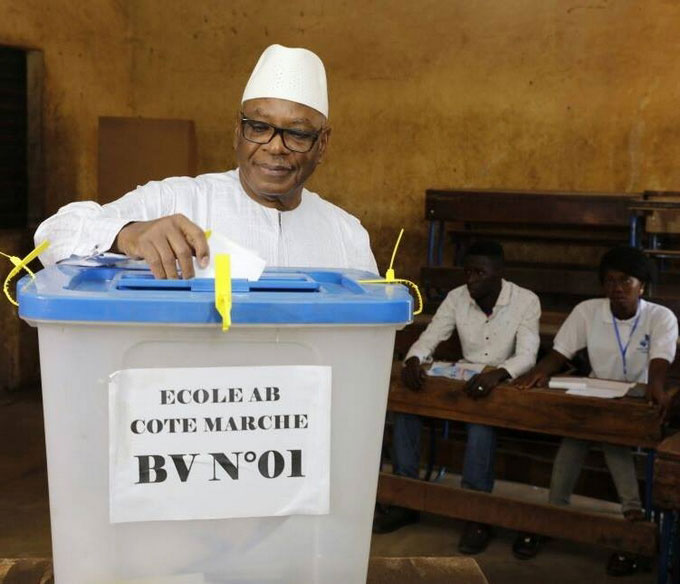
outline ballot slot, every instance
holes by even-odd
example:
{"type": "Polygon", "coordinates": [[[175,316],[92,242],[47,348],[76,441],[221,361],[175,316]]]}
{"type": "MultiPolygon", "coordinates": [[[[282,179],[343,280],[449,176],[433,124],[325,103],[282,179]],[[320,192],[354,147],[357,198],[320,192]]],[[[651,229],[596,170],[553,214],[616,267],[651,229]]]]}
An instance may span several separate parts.
{"type": "MultiPolygon", "coordinates": [[[[214,292],[215,286],[215,279],[197,278],[186,280],[155,279],[151,273],[122,273],[116,282],[116,290],[181,291],[204,292],[214,292]]],[[[264,276],[256,281],[250,281],[239,279],[232,280],[232,293],[247,292],[265,292],[272,293],[293,292],[312,293],[321,291],[321,283],[303,274],[277,274],[270,276],[264,276]]]]}

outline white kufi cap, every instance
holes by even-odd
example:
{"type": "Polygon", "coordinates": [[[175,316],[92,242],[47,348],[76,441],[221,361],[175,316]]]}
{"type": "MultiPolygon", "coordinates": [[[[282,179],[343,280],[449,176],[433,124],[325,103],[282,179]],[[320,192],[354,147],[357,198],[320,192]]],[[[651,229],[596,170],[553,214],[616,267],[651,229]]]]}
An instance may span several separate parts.
{"type": "Polygon", "coordinates": [[[252,73],[244,91],[242,102],[253,99],[262,98],[275,98],[288,100],[302,104],[321,112],[324,116],[328,117],[328,100],[326,76],[323,63],[317,55],[307,49],[299,48],[289,48],[276,44],[268,47],[262,54],[252,73]]]}

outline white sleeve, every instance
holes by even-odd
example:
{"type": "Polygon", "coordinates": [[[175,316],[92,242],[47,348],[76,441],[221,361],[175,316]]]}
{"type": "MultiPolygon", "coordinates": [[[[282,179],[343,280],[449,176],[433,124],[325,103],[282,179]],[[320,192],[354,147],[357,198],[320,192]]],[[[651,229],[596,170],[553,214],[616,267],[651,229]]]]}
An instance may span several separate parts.
{"type": "Polygon", "coordinates": [[[678,321],[674,314],[668,309],[656,310],[650,328],[650,334],[649,360],[660,358],[666,360],[671,364],[674,360],[677,346],[678,334],[678,321]]]}
{"type": "Polygon", "coordinates": [[[377,264],[370,246],[370,240],[368,232],[357,218],[337,206],[330,204],[333,212],[332,219],[339,224],[341,241],[344,249],[344,253],[348,263],[346,267],[367,271],[375,275],[379,275],[377,264]]]}
{"type": "Polygon", "coordinates": [[[354,244],[356,248],[356,253],[352,256],[356,258],[356,265],[352,267],[370,272],[377,275],[379,274],[376,260],[370,246],[370,240],[368,232],[363,226],[359,225],[360,233],[358,233],[354,239],[354,244]]]}
{"type": "Polygon", "coordinates": [[[116,201],[104,205],[100,205],[92,201],[74,202],[63,207],[54,215],[41,223],[33,237],[36,245],[45,240],[49,240],[50,244],[47,250],[39,256],[45,266],[67,258],[72,255],[85,256],[108,251],[111,247],[119,231],[128,223],[135,221],[147,221],[171,214],[174,205],[171,193],[167,193],[162,182],[153,181],[132,191],[116,201]]]}
{"type": "Polygon", "coordinates": [[[564,322],[555,337],[553,344],[553,349],[563,355],[565,358],[570,359],[580,350],[587,346],[587,318],[583,309],[583,303],[575,307],[564,322]]]}
{"type": "Polygon", "coordinates": [[[535,365],[538,349],[540,344],[539,329],[539,324],[541,313],[540,301],[537,296],[532,294],[531,300],[527,305],[517,330],[515,340],[515,350],[514,355],[498,366],[504,368],[510,374],[511,378],[515,378],[531,369],[535,365]]]}
{"type": "Polygon", "coordinates": [[[455,328],[456,320],[453,291],[447,295],[447,296],[438,309],[432,319],[430,323],[417,340],[410,348],[404,360],[405,361],[414,356],[418,357],[421,363],[432,361],[432,355],[439,343],[450,338],[455,328]]]}

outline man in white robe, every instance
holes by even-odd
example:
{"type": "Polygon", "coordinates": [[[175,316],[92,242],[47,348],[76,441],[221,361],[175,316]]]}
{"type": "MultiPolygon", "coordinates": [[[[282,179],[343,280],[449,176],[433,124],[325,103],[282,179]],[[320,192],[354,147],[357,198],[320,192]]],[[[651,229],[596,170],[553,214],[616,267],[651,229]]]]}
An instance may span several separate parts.
{"type": "Polygon", "coordinates": [[[256,252],[271,266],[358,268],[377,274],[377,266],[370,247],[368,234],[355,217],[303,187],[325,154],[330,134],[325,70],[321,60],[311,51],[272,45],[261,56],[245,88],[234,136],[234,145],[238,168],[227,172],[201,175],[195,178],[179,177],[151,182],[134,190],[116,201],[102,206],[90,201],[70,203],[40,225],[35,235],[36,244],[46,239],[52,244],[40,257],[46,266],[74,255],[86,256],[107,251],[124,253],[131,257],[144,259],[158,278],[193,277],[193,256],[202,267],[208,264],[209,250],[204,231],[211,229],[256,252]]]}

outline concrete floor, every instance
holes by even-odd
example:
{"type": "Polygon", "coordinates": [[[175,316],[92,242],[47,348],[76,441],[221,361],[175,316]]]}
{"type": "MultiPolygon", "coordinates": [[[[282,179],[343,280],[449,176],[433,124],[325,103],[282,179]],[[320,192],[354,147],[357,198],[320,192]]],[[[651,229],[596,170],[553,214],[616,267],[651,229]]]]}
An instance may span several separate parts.
{"type": "MultiPolygon", "coordinates": [[[[41,403],[37,392],[25,392],[20,394],[0,394],[0,557],[49,557],[51,553],[43,429],[42,424],[41,403]]],[[[622,582],[629,584],[650,584],[656,581],[655,573],[640,573],[624,579],[610,578],[605,575],[605,565],[610,551],[562,541],[550,541],[533,561],[519,561],[513,557],[510,549],[515,534],[506,530],[497,529],[495,538],[485,552],[476,557],[490,584],[540,583],[567,584],[622,582]]],[[[379,556],[458,556],[457,548],[462,522],[425,514],[419,524],[409,526],[391,534],[373,536],[371,554],[379,556]]],[[[496,490],[506,495],[531,500],[546,500],[546,491],[510,483],[499,483],[496,490]]],[[[618,513],[616,505],[575,497],[573,505],[610,513],[618,513]]],[[[456,476],[445,479],[455,482],[456,476]]]]}

